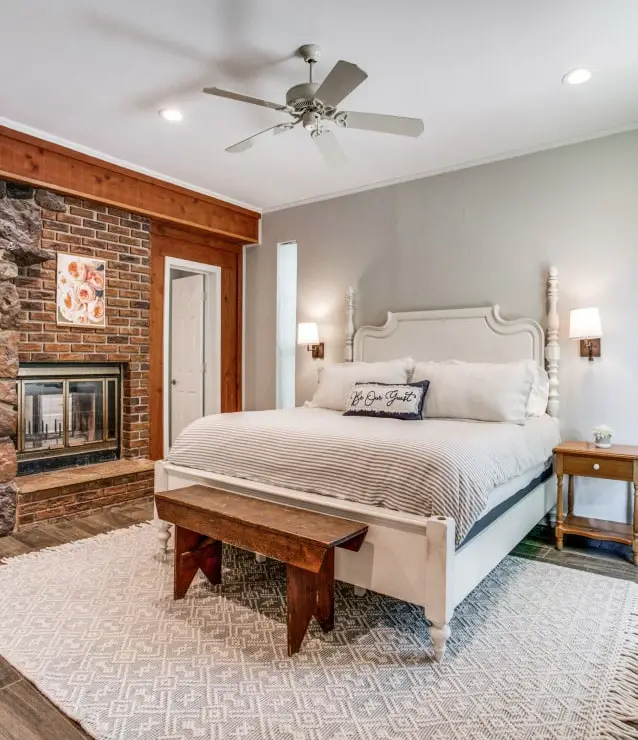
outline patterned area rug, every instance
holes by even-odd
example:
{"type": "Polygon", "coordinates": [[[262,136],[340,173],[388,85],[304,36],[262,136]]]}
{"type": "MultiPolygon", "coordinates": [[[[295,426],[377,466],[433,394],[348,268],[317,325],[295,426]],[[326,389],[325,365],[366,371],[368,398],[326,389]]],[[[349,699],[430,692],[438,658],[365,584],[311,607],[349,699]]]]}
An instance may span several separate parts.
{"type": "Polygon", "coordinates": [[[638,587],[628,582],[510,556],[457,608],[445,663],[435,664],[423,613],[416,607],[374,594],[356,598],[349,586],[337,587],[335,631],[326,636],[312,624],[301,651],[291,659],[286,658],[285,571],[276,561],[258,565],[250,554],[226,547],[222,587],[212,587],[199,575],[184,602],[172,601],[172,564],[155,561],[156,533],[151,523],[8,560],[0,569],[0,652],[95,738],[126,740],[334,740],[338,739],[395,740],[507,740],[607,738],[638,738],[638,587]]]}

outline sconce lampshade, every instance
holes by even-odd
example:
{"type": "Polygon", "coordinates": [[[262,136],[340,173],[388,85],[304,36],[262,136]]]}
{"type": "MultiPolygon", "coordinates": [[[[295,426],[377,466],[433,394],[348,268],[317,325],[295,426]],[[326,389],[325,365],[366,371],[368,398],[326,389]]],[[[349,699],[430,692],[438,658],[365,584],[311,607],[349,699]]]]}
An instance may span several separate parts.
{"type": "Polygon", "coordinates": [[[570,315],[569,338],[575,340],[602,338],[602,329],[599,309],[596,307],[577,309],[570,311],[570,315]]]}
{"type": "Polygon", "coordinates": [[[298,324],[297,342],[301,345],[314,345],[319,343],[318,328],[316,322],[303,322],[298,324]]]}

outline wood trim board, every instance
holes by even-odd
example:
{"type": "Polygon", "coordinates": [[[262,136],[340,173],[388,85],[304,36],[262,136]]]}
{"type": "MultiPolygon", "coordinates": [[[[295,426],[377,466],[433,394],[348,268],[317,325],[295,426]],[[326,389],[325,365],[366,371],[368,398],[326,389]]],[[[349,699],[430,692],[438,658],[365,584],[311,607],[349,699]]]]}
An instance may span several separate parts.
{"type": "Polygon", "coordinates": [[[259,238],[260,213],[123,167],[0,125],[0,176],[37,186],[49,188],[62,193],[93,200],[155,218],[197,228],[217,235],[237,244],[256,243],[259,238]]]}
{"type": "Polygon", "coordinates": [[[242,341],[241,293],[243,264],[241,247],[236,247],[211,236],[172,226],[167,230],[164,225],[151,224],[151,288],[149,382],[150,434],[149,446],[151,459],[159,460],[164,456],[163,437],[163,359],[165,268],[165,257],[173,257],[221,267],[221,337],[220,402],[222,412],[241,410],[242,341]]]}

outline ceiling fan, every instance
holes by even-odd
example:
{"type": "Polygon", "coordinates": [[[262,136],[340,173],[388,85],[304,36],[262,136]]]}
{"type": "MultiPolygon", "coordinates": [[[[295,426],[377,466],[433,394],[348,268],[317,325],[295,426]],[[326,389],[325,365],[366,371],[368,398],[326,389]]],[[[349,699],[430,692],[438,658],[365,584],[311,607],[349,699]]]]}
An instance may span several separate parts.
{"type": "Polygon", "coordinates": [[[313,68],[320,58],[320,48],[314,44],[300,46],[298,53],[309,66],[309,81],[291,87],[286,94],[286,104],[281,104],[213,87],[204,88],[203,93],[261,106],[289,114],[294,119],[273,126],[227,148],[226,152],[237,153],[245,151],[261,141],[291,130],[300,123],[308,131],[329,166],[340,166],[346,161],[346,157],[332,129],[326,124],[333,124],[338,127],[379,132],[411,137],[417,137],[425,130],[421,119],[380,114],[337,110],[339,104],[361,84],[365,81],[368,75],[354,63],[339,60],[321,84],[313,82],[313,68]]]}

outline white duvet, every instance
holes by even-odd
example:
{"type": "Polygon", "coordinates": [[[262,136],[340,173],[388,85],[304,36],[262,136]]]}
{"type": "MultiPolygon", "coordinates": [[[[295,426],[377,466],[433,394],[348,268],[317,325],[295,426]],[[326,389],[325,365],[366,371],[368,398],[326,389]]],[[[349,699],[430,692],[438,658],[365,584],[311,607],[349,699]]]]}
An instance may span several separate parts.
{"type": "Polygon", "coordinates": [[[344,417],[340,412],[319,408],[298,408],[289,410],[229,413],[205,417],[188,426],[177,439],[168,456],[170,463],[255,482],[339,498],[424,516],[439,515],[452,517],[456,524],[456,538],[460,543],[486,507],[488,495],[495,488],[549,459],[559,439],[558,421],[548,416],[531,418],[522,425],[515,424],[432,419],[409,421],[369,417],[344,417]]]}

